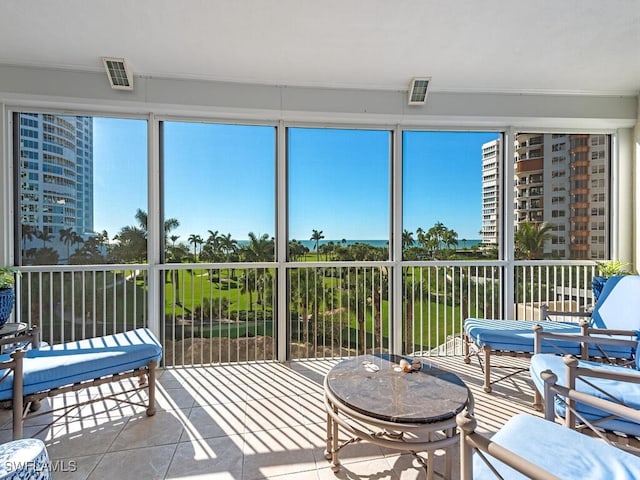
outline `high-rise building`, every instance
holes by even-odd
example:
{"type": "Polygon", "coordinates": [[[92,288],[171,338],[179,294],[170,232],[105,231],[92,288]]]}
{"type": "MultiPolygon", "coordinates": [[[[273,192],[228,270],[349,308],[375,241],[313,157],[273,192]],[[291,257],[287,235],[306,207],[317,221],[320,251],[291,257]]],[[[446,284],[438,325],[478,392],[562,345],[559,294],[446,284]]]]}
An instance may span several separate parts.
{"type": "MultiPolygon", "coordinates": [[[[553,258],[568,259],[605,259],[608,254],[607,216],[608,172],[610,153],[610,136],[602,134],[562,134],[522,133],[516,135],[514,163],[514,220],[516,230],[524,221],[539,224],[544,222],[551,227],[552,238],[545,243],[544,254],[553,258]]],[[[482,242],[486,244],[496,243],[498,238],[499,212],[497,206],[499,178],[500,139],[482,145],[483,195],[482,242]]]]}
{"type": "Polygon", "coordinates": [[[19,115],[20,163],[20,198],[21,220],[23,235],[23,248],[47,245],[61,252],[67,251],[60,237],[60,230],[65,229],[85,238],[93,232],[93,122],[91,117],[48,114],[23,113],[19,115]],[[44,233],[46,240],[42,239],[44,233]]]}
{"type": "Polygon", "coordinates": [[[484,245],[498,245],[499,204],[499,184],[500,178],[499,171],[501,153],[500,140],[497,139],[482,145],[482,214],[481,243],[484,245]]]}

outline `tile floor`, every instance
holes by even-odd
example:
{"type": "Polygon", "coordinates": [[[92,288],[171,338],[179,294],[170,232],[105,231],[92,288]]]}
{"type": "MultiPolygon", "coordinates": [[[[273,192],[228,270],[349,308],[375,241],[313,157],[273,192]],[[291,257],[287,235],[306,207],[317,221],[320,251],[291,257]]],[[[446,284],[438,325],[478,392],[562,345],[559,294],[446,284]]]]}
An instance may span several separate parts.
{"type": "MultiPolygon", "coordinates": [[[[363,479],[425,479],[425,472],[411,455],[388,450],[363,442],[345,447],[341,452],[342,470],[337,474],[333,473],[324,457],[326,416],[323,403],[322,382],[325,374],[337,360],[294,361],[290,364],[267,363],[168,369],[159,371],[157,414],[147,418],[142,407],[108,401],[101,401],[72,412],[49,427],[42,427],[52,416],[25,421],[25,435],[45,440],[54,470],[54,479],[87,480],[118,479],[217,479],[256,480],[265,478],[282,480],[363,479]]],[[[536,414],[531,408],[531,386],[526,374],[519,375],[494,388],[494,393],[487,395],[481,389],[481,373],[476,361],[466,366],[461,357],[431,358],[434,363],[458,373],[474,393],[479,431],[491,435],[514,413],[525,412],[536,414]]],[[[69,404],[80,398],[98,394],[96,388],[115,392],[121,385],[110,384],[50,399],[56,406],[69,404]]],[[[1,411],[0,416],[0,443],[11,439],[11,411],[1,411]]],[[[454,479],[459,477],[457,451],[453,451],[454,479]]],[[[437,470],[443,459],[442,452],[437,452],[437,470]]],[[[524,360],[508,359],[512,363],[524,360]]]]}

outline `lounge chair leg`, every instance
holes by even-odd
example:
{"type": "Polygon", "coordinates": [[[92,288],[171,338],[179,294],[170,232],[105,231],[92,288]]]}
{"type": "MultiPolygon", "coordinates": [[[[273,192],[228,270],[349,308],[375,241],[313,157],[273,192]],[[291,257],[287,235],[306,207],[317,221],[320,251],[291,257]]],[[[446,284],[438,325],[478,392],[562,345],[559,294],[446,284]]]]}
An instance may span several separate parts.
{"type": "Polygon", "coordinates": [[[482,347],[484,354],[484,383],[483,388],[486,393],[490,393],[492,390],[490,376],[490,357],[491,349],[487,344],[482,347]]]}
{"type": "Polygon", "coordinates": [[[31,402],[30,403],[29,410],[30,412],[34,412],[38,411],[41,407],[41,401],[39,400],[35,400],[31,402]]]}
{"type": "Polygon", "coordinates": [[[469,338],[465,333],[464,338],[464,363],[469,365],[471,361],[470,356],[470,340],[469,338]]]}
{"type": "Polygon", "coordinates": [[[543,407],[542,396],[534,386],[534,400],[532,405],[533,409],[539,412],[543,412],[543,407]]]}
{"type": "Polygon", "coordinates": [[[149,363],[148,372],[148,407],[146,411],[147,416],[152,416],[156,414],[155,399],[156,377],[156,368],[157,362],[153,361],[149,363]]]}

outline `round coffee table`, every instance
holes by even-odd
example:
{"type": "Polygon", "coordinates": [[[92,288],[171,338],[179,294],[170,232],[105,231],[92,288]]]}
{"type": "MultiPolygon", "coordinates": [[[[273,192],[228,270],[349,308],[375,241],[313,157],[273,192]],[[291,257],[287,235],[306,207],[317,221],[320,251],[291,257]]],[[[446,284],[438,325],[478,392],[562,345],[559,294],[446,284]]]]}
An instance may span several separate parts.
{"type": "Polygon", "coordinates": [[[458,442],[455,416],[465,408],[472,409],[472,396],[463,381],[453,373],[441,369],[425,361],[416,369],[406,372],[399,370],[400,361],[404,359],[411,365],[413,358],[394,355],[364,355],[340,362],[328,372],[324,380],[325,403],[327,411],[327,446],[325,457],[332,462],[332,468],[335,473],[340,470],[339,453],[340,449],[350,444],[364,440],[383,446],[413,453],[427,470],[427,479],[433,476],[434,450],[445,449],[445,478],[450,478],[452,465],[447,450],[458,442]],[[339,425],[355,436],[340,444],[338,437],[339,425]],[[426,462],[416,452],[427,452],[426,462]]]}

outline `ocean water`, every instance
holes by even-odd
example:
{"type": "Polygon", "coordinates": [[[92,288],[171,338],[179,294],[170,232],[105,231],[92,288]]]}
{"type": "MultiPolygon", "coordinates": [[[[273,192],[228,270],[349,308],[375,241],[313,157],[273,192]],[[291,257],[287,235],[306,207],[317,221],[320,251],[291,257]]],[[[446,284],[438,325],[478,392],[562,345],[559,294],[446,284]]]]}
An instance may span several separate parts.
{"type": "MultiPolygon", "coordinates": [[[[340,240],[327,240],[323,239],[318,242],[318,245],[326,245],[331,241],[337,245],[349,245],[357,243],[369,244],[375,247],[382,248],[388,246],[388,240],[347,240],[344,243],[340,240]]],[[[457,249],[469,249],[481,243],[481,239],[471,239],[464,242],[458,240],[457,249]]],[[[312,252],[315,246],[315,242],[311,240],[297,240],[312,252]]],[[[414,245],[419,245],[415,241],[414,245]]]]}
{"type": "MultiPolygon", "coordinates": [[[[323,239],[318,242],[319,246],[325,245],[331,242],[337,245],[351,245],[357,243],[369,244],[370,245],[379,248],[383,248],[388,246],[388,241],[379,239],[355,240],[347,240],[343,243],[342,240],[331,240],[323,239]]],[[[481,239],[471,239],[463,242],[459,239],[457,249],[469,249],[481,243],[481,239]]],[[[315,241],[309,240],[296,240],[309,249],[309,251],[314,251],[315,245],[315,241]]],[[[242,246],[248,244],[248,240],[239,240],[238,244],[242,246]]],[[[418,242],[413,242],[416,247],[418,242]]]]}

